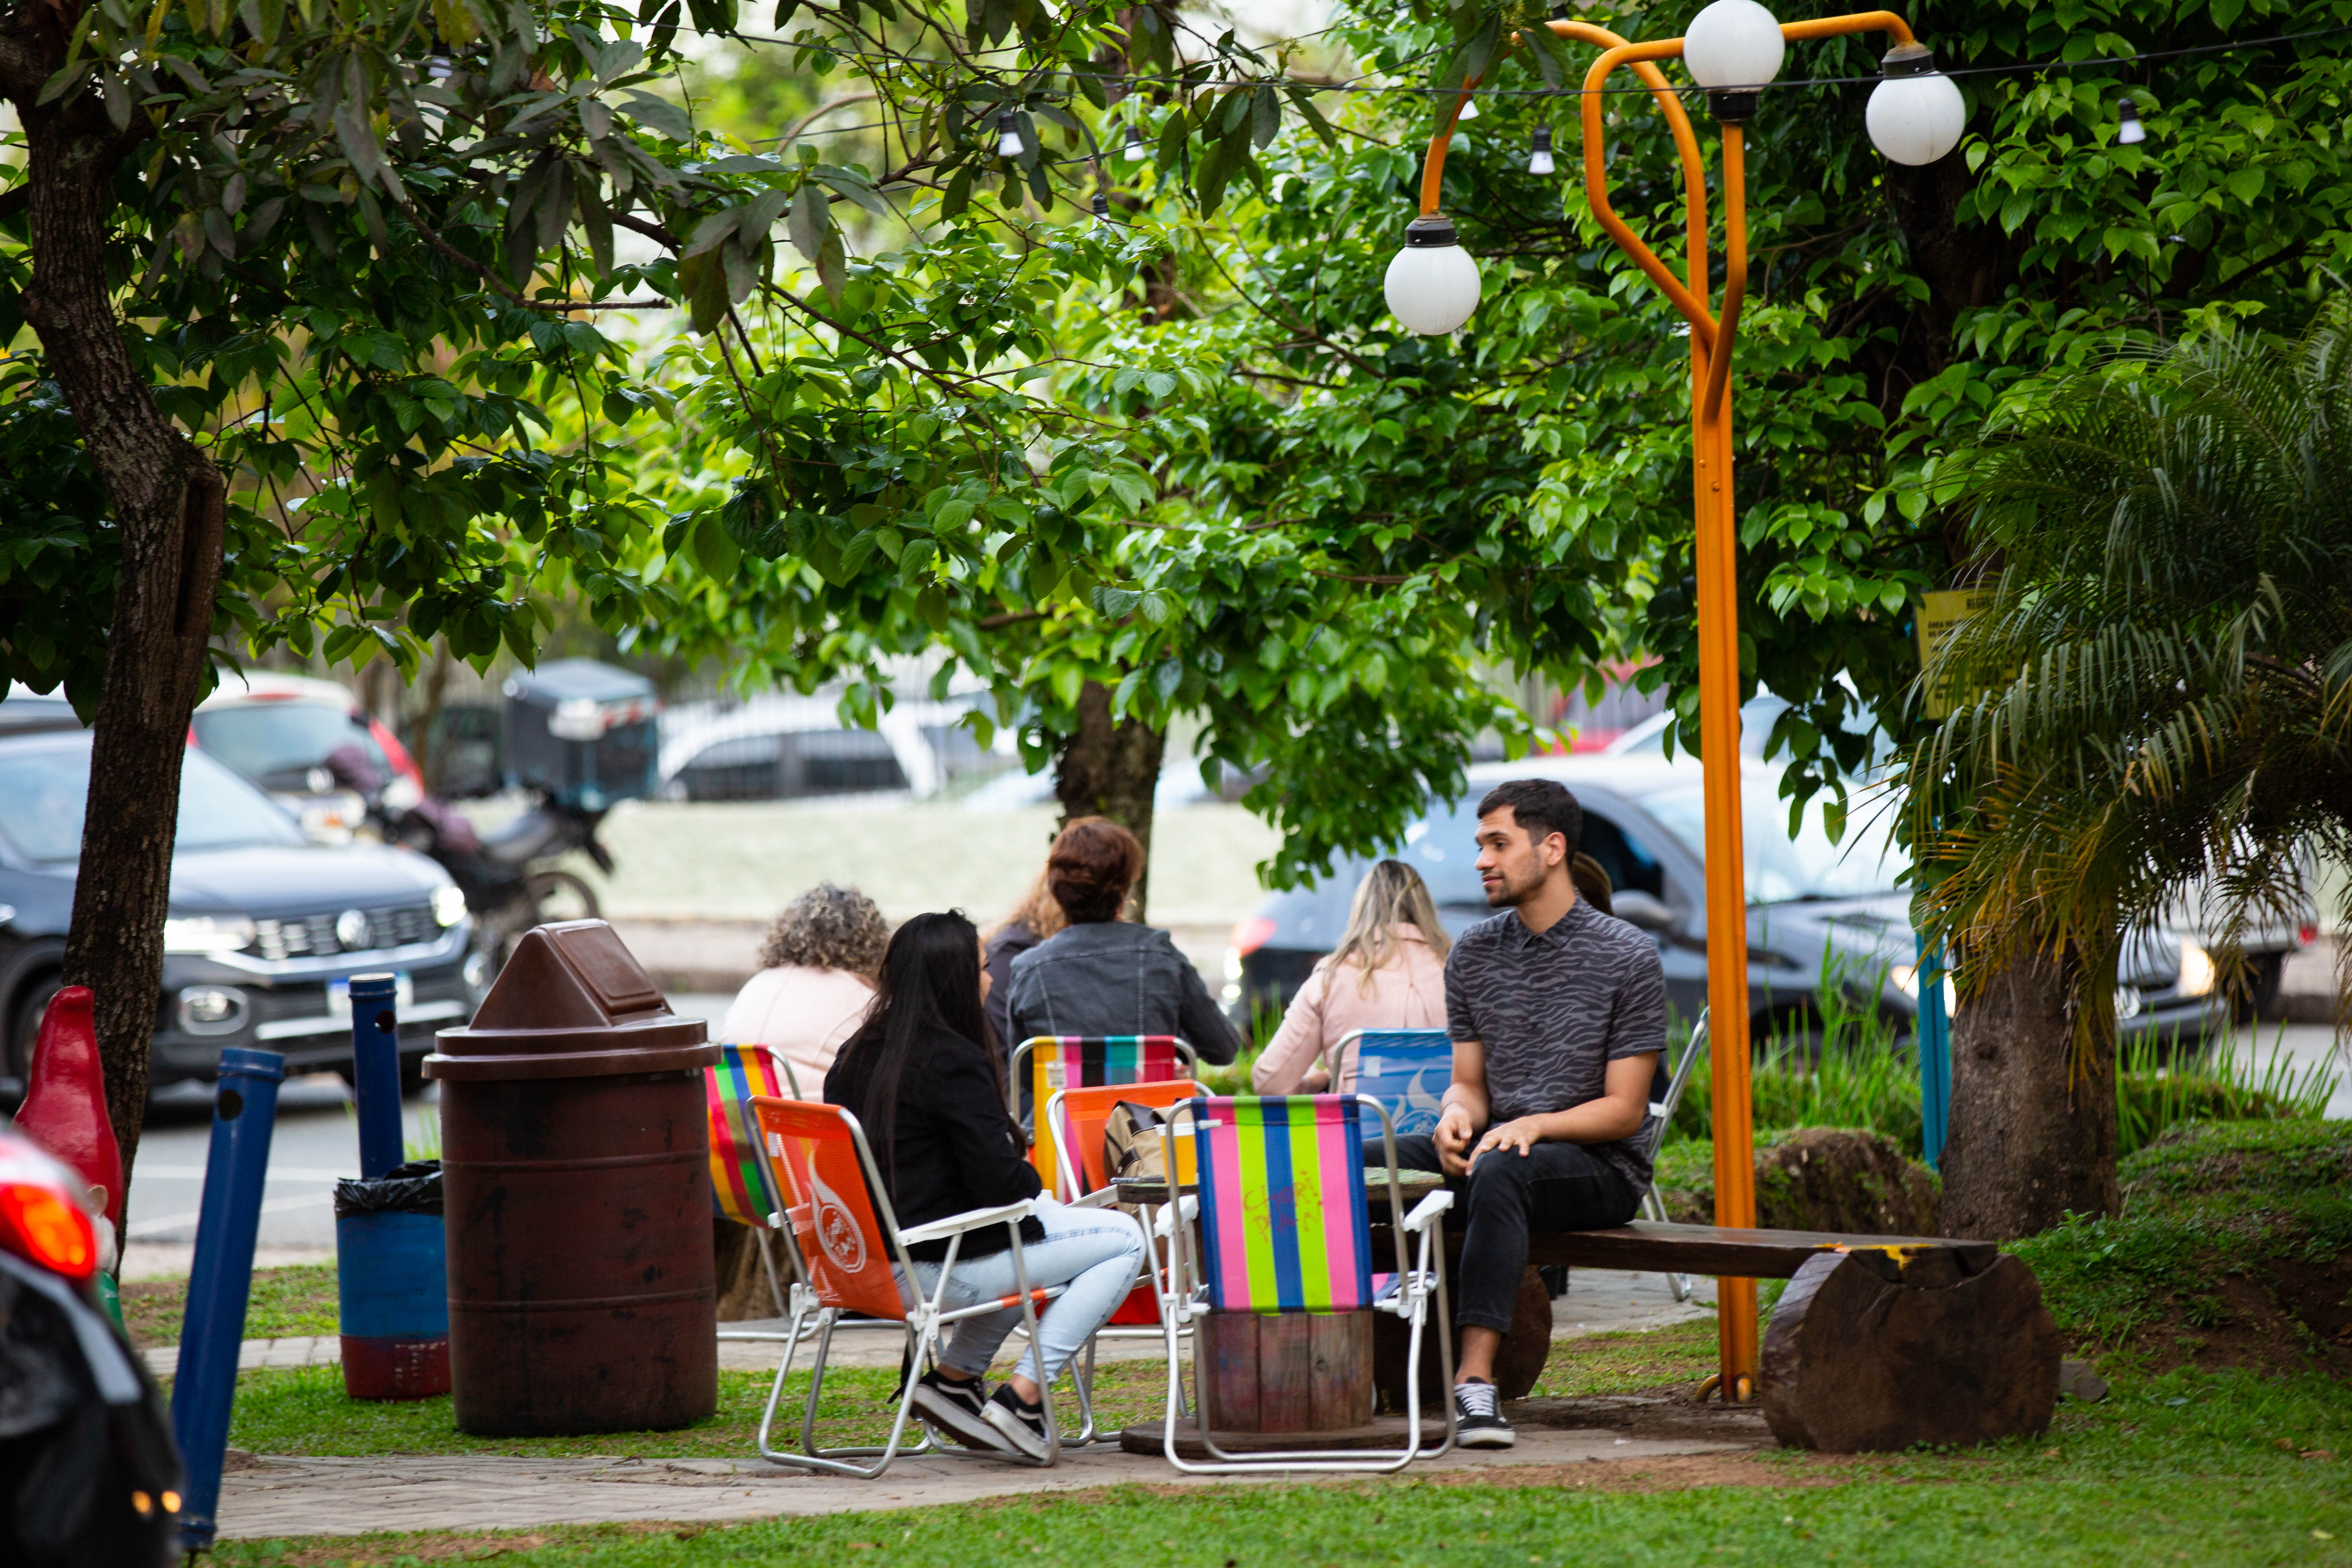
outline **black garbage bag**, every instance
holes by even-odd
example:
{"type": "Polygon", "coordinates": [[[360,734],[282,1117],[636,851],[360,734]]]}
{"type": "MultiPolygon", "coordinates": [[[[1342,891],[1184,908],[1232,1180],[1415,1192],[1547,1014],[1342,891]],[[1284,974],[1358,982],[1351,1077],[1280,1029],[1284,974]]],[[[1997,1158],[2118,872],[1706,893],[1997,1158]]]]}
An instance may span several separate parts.
{"type": "Polygon", "coordinates": [[[360,1215],[399,1213],[439,1216],[444,1213],[441,1167],[439,1160],[409,1162],[396,1166],[376,1179],[344,1178],[338,1181],[334,1194],[334,1212],[337,1219],[360,1215]]]}

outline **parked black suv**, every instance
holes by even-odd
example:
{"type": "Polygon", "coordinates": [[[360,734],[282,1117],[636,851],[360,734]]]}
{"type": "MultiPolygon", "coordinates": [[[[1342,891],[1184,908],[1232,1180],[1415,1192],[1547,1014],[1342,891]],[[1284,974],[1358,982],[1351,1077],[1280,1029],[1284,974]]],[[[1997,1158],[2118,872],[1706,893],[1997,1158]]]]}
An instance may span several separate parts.
{"type": "MultiPolygon", "coordinates": [[[[399,977],[404,1074],[414,1075],[437,1028],[471,1016],[482,975],[467,975],[471,927],[461,893],[443,869],[420,853],[373,844],[314,844],[268,795],[193,748],[184,760],[166,951],[151,1068],[152,1084],[212,1078],[222,1047],[257,1046],[282,1053],[292,1069],[350,1068],[349,981],[353,974],[390,971],[399,977]]],[[[45,1005],[58,986],[71,910],[90,764],[90,737],[62,701],[19,692],[0,702],[0,1093],[17,1096],[45,1005]]]]}

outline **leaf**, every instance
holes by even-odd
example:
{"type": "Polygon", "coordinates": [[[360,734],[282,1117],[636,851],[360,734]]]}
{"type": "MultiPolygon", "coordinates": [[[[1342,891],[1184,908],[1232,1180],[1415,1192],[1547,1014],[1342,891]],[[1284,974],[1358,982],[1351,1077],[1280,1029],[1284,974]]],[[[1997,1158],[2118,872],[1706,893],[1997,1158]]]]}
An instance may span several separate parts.
{"type": "Polygon", "coordinates": [[[815,258],[817,271],[837,310],[842,304],[846,279],[845,248],[843,234],[837,226],[828,226],[815,258]]]}
{"type": "Polygon", "coordinates": [[[339,143],[361,181],[381,184],[383,173],[382,152],[367,116],[363,100],[355,95],[344,97],[333,114],[333,124],[339,143]]]}
{"type": "Polygon", "coordinates": [[[688,246],[681,254],[681,259],[696,258],[714,249],[739,231],[741,216],[740,209],[730,208],[703,218],[692,232],[688,246]]]}
{"type": "Polygon", "coordinates": [[[974,174],[974,170],[969,165],[961,168],[950,178],[941,203],[940,211],[943,219],[951,220],[961,216],[968,208],[974,174]]]}
{"type": "Polygon", "coordinates": [[[765,239],[791,199],[791,192],[782,187],[772,187],[761,193],[742,208],[738,230],[748,242],[765,239]]]}
{"type": "Polygon", "coordinates": [[[677,273],[680,288],[689,307],[689,319],[692,331],[698,334],[709,334],[725,319],[729,303],[724,267],[718,258],[707,253],[680,261],[677,273]]]}
{"type": "Polygon", "coordinates": [[[788,228],[792,243],[806,261],[813,265],[819,264],[825,236],[834,226],[824,189],[813,180],[803,184],[793,205],[788,228]]]}
{"type": "Polygon", "coordinates": [[[723,583],[733,575],[742,554],[715,510],[705,510],[695,524],[690,542],[695,559],[710,577],[723,583]]]}
{"type": "Polygon", "coordinates": [[[633,93],[623,100],[621,109],[640,124],[674,142],[684,143],[692,142],[695,135],[692,121],[685,110],[667,100],[644,93],[633,93]]]}
{"type": "Polygon", "coordinates": [[[99,77],[107,116],[118,132],[127,132],[131,121],[131,106],[128,89],[119,73],[105,70],[99,77]]]}
{"type": "Polygon", "coordinates": [[[609,276],[614,268],[614,226],[610,214],[594,182],[582,179],[577,185],[577,207],[583,229],[590,249],[592,263],[600,277],[609,276]]]}
{"type": "MultiPolygon", "coordinates": [[[[1462,40],[1433,84],[1436,93],[1441,120],[1453,114],[1453,95],[1468,83],[1481,79],[1501,39],[1501,12],[1493,10],[1462,40]]],[[[1456,16],[1457,28],[1463,18],[1456,16]]]]}
{"type": "Polygon", "coordinates": [[[1281,95],[1273,86],[1261,86],[1254,93],[1252,135],[1253,144],[1260,150],[1269,146],[1278,135],[1281,123],[1281,95]]]}
{"type": "Polygon", "coordinates": [[[1310,94],[1302,88],[1291,90],[1291,101],[1314,133],[1328,148],[1336,151],[1339,146],[1337,133],[1321,111],[1313,102],[1310,94]]]}

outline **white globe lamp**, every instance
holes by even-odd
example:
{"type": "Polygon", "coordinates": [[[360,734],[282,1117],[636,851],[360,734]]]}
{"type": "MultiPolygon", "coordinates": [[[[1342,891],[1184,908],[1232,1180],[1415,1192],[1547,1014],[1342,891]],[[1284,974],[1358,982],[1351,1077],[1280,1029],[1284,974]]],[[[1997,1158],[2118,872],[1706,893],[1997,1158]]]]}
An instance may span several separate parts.
{"type": "Polygon", "coordinates": [[[1384,295],[1391,312],[1409,331],[1426,336],[1444,336],[1463,326],[1474,312],[1480,299],[1480,274],[1475,259],[1459,247],[1453,224],[1442,216],[1429,215],[1416,218],[1408,227],[1405,246],[1391,261],[1384,279],[1384,295]]]}
{"type": "Polygon", "coordinates": [[[1939,161],[1957,146],[1964,132],[1967,113],[1962,93],[1951,79],[1934,68],[1932,53],[1921,45],[1897,45],[1882,58],[1882,81],[1874,88],[1865,110],[1866,130],[1874,146],[1893,163],[1920,167],[1939,161]]]}
{"type": "Polygon", "coordinates": [[[1783,63],[1787,47],[1775,16],[1756,0],[1714,0],[1692,19],[1685,37],[1684,62],[1694,81],[1709,90],[1709,107],[1718,120],[1738,122],[1752,116],[1758,95],[1753,89],[1775,79],[1783,63]]]}

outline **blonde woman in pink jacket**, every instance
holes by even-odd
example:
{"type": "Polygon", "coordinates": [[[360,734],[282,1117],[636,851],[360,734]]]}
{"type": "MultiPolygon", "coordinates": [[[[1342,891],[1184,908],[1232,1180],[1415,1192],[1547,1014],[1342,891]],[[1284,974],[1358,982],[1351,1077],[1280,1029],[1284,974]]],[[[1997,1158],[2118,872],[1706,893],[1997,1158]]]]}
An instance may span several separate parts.
{"type": "Polygon", "coordinates": [[[1426,887],[1415,869],[1393,858],[1375,864],[1356,890],[1347,931],[1334,952],[1319,963],[1290,1003],[1282,1026],[1251,1069],[1253,1085],[1259,1094],[1347,1092],[1352,1088],[1356,1066],[1352,1050],[1344,1061],[1333,1062],[1342,1038],[1353,1030],[1444,1027],[1445,1023],[1444,965],[1449,944],[1426,887]]]}

